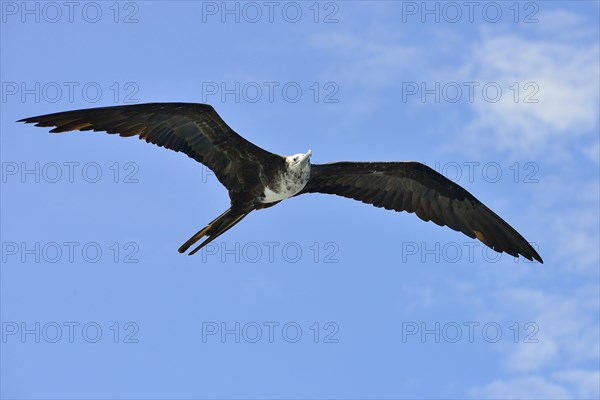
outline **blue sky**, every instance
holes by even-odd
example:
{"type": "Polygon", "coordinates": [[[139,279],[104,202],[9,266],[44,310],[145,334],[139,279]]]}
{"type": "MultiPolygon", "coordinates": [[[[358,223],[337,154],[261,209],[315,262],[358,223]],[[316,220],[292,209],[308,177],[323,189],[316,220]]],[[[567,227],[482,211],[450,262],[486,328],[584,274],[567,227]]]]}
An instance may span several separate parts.
{"type": "Polygon", "coordinates": [[[1,397],[12,398],[599,398],[599,299],[599,2],[486,2],[196,2],[2,2],[0,134],[2,170],[1,213],[1,397]],[[458,182],[511,224],[539,249],[544,265],[497,255],[471,239],[406,213],[397,214],[326,194],[300,197],[252,215],[193,258],[175,251],[187,238],[229,207],[227,193],[208,170],[185,156],[139,142],[98,133],[49,134],[46,130],[13,122],[24,117],[72,109],[157,101],[209,102],[237,132],[262,147],[284,155],[313,150],[312,163],[342,160],[417,160],[430,165],[458,182]]]}

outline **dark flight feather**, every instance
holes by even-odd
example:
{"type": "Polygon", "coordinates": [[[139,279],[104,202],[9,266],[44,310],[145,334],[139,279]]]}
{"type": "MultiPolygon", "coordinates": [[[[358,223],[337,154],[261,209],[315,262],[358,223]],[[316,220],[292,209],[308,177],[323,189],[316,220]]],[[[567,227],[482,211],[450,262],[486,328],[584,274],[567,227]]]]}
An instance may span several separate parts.
{"type": "Polygon", "coordinates": [[[505,252],[513,256],[521,255],[530,260],[534,259],[543,262],[540,256],[520,234],[501,218],[463,188],[424,164],[413,162],[339,162],[327,164],[311,164],[311,177],[304,189],[298,194],[309,193],[320,193],[333,194],[358,200],[364,203],[397,211],[406,211],[415,214],[424,221],[430,221],[463,233],[473,239],[477,238],[485,244],[498,252],[505,252]]]}
{"type": "Polygon", "coordinates": [[[17,122],[33,123],[41,127],[56,127],[49,132],[57,133],[75,130],[83,130],[104,131],[110,134],[118,134],[123,137],[136,136],[150,143],[176,151],[182,152],[211,169],[222,184],[229,190],[234,191],[244,185],[243,179],[258,179],[260,165],[266,161],[281,163],[281,156],[269,152],[257,146],[235,133],[221,118],[212,106],[206,104],[184,103],[149,103],[143,104],[95,108],[62,112],[22,119],[17,122]],[[244,173],[240,174],[237,168],[227,168],[231,162],[244,165],[244,173]]]}

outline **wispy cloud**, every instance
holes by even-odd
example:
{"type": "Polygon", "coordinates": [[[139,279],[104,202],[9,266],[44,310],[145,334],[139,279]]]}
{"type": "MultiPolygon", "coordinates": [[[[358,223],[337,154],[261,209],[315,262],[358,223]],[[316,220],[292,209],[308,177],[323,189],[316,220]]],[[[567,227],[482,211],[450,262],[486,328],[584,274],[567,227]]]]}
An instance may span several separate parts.
{"type": "Polygon", "coordinates": [[[372,90],[379,90],[386,86],[395,84],[401,80],[402,72],[414,65],[412,61],[419,51],[414,47],[403,44],[399,37],[390,37],[384,42],[375,38],[370,38],[350,33],[338,33],[314,35],[310,41],[317,48],[335,53],[340,58],[339,63],[331,67],[337,79],[372,90]]]}
{"type": "Polygon", "coordinates": [[[541,371],[558,366],[578,364],[597,360],[599,355],[598,333],[600,329],[596,316],[597,306],[594,301],[598,298],[598,290],[588,286],[579,289],[571,290],[567,293],[550,293],[546,291],[530,289],[515,289],[504,292],[500,295],[508,300],[504,304],[507,310],[517,309],[519,305],[526,304],[533,320],[540,326],[540,340],[539,345],[529,346],[525,343],[521,346],[512,346],[507,353],[506,365],[510,371],[541,371]]]}
{"type": "Polygon", "coordinates": [[[543,154],[551,147],[567,145],[575,139],[597,134],[600,103],[598,90],[600,73],[598,59],[600,55],[598,43],[593,36],[575,38],[562,33],[571,29],[578,19],[572,13],[555,11],[542,26],[555,33],[540,39],[486,30],[482,31],[481,39],[473,47],[470,56],[461,69],[466,77],[483,82],[497,82],[502,87],[515,88],[496,103],[481,101],[471,104],[476,117],[470,128],[470,135],[479,135],[483,132],[494,136],[488,142],[498,149],[512,151],[543,154]]]}
{"type": "Polygon", "coordinates": [[[599,288],[594,285],[588,285],[577,289],[573,289],[566,293],[551,293],[547,290],[520,288],[503,291],[488,299],[500,318],[516,317],[515,311],[526,305],[529,320],[535,321],[540,330],[536,334],[537,343],[504,344],[498,349],[502,354],[507,377],[486,384],[471,388],[468,393],[473,398],[530,398],[534,399],[557,398],[597,398],[600,394],[597,377],[600,372],[597,368],[597,361],[600,355],[598,336],[600,329],[597,317],[599,288]]]}
{"type": "Polygon", "coordinates": [[[600,398],[600,393],[599,389],[600,381],[600,371],[589,371],[577,369],[578,370],[567,370],[559,372],[553,375],[554,379],[567,385],[572,388],[574,396],[572,397],[583,398],[600,398]]]}
{"type": "Polygon", "coordinates": [[[477,399],[569,399],[573,397],[572,393],[562,386],[539,376],[532,376],[530,377],[507,379],[499,379],[483,386],[471,389],[468,393],[469,397],[477,399]]]}
{"type": "Polygon", "coordinates": [[[411,80],[422,80],[432,86],[437,82],[477,82],[479,91],[485,83],[497,83],[504,91],[497,102],[484,101],[480,96],[468,106],[474,114],[465,131],[465,139],[479,144],[470,150],[490,150],[480,146],[493,146],[494,151],[533,155],[540,155],[551,149],[560,157],[573,157],[573,152],[563,149],[576,139],[593,140],[597,133],[600,104],[598,89],[600,72],[600,48],[594,32],[584,29],[578,15],[565,10],[549,10],[540,14],[539,32],[544,32],[542,36],[521,32],[515,33],[496,27],[483,27],[470,43],[456,42],[450,29],[444,43],[454,49],[454,57],[449,50],[442,51],[441,59],[431,52],[425,37],[421,46],[416,46],[414,41],[408,41],[400,34],[383,36],[375,27],[365,27],[366,33],[358,34],[352,31],[317,34],[311,37],[311,46],[334,55],[323,67],[324,75],[335,76],[349,94],[347,106],[353,109],[352,119],[365,118],[391,97],[382,95],[391,89],[397,91],[397,102],[401,101],[400,85],[409,76],[411,80]],[[483,133],[488,140],[471,140],[480,138],[483,133]],[[352,103],[352,98],[358,98],[361,102],[352,103]]]}
{"type": "Polygon", "coordinates": [[[418,55],[420,52],[416,47],[407,45],[401,40],[401,36],[387,34],[384,41],[378,34],[359,34],[348,31],[313,35],[310,40],[311,46],[327,54],[331,54],[335,56],[331,62],[323,67],[322,76],[334,77],[344,89],[343,120],[343,128],[350,126],[357,121],[367,117],[377,110],[382,98],[382,92],[396,86],[408,69],[414,68],[414,60],[419,59],[418,55]]]}

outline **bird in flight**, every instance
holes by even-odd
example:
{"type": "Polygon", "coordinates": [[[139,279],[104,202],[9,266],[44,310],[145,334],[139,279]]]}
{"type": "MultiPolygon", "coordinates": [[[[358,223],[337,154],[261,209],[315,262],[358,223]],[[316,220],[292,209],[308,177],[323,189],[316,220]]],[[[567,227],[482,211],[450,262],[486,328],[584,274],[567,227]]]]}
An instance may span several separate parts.
{"type": "Polygon", "coordinates": [[[537,252],[515,229],[463,188],[427,166],[417,162],[337,162],[325,164],[310,164],[311,151],[290,156],[281,156],[265,150],[246,140],[231,129],[210,105],[190,103],[149,103],[76,110],[26,118],[17,122],[33,123],[41,127],[54,127],[50,132],[56,133],[76,130],[85,131],[101,131],[126,137],[135,136],[150,143],[185,154],[212,170],[217,178],[229,190],[230,208],[195,234],[178,249],[182,254],[202,238],[207,238],[188,254],[192,255],[238,223],[251,212],[273,206],[285,199],[307,193],[326,193],[350,198],[390,210],[414,213],[424,221],[431,221],[477,239],[494,250],[543,262],[537,252]]]}

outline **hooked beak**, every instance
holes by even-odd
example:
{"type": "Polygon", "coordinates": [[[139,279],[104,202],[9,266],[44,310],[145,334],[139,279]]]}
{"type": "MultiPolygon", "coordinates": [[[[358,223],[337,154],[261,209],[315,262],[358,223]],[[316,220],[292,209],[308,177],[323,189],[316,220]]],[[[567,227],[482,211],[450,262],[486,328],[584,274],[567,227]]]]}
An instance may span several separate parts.
{"type": "Polygon", "coordinates": [[[312,151],[310,149],[301,157],[300,161],[303,162],[307,160],[312,155],[312,151]]]}

